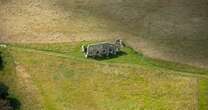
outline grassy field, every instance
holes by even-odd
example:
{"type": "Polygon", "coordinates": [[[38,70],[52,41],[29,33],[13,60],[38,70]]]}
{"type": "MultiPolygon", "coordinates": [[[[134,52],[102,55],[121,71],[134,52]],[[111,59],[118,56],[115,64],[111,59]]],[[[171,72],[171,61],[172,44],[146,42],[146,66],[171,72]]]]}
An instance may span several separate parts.
{"type": "Polygon", "coordinates": [[[208,110],[208,56],[208,30],[208,13],[207,15],[208,4],[207,0],[107,0],[7,0],[0,0],[0,42],[11,43],[7,49],[0,48],[1,55],[3,59],[3,66],[0,65],[0,81],[9,86],[10,97],[17,99],[21,102],[21,110],[124,110],[208,110]],[[85,59],[80,51],[80,45],[90,42],[79,42],[82,41],[96,41],[111,40],[117,38],[123,39],[128,46],[121,51],[125,52],[121,56],[110,59],[100,59],[96,60],[90,59],[85,59]],[[19,43],[33,43],[31,44],[17,44],[19,43]]]}
{"type": "MultiPolygon", "coordinates": [[[[200,74],[208,74],[208,70],[206,69],[201,69],[193,66],[185,65],[177,63],[170,62],[161,60],[155,59],[145,56],[141,53],[139,53],[135,51],[130,47],[126,47],[128,48],[123,48],[122,51],[124,52],[122,56],[115,58],[117,59],[105,59],[104,62],[113,63],[126,63],[135,64],[144,65],[150,68],[155,67],[161,67],[161,68],[173,70],[178,71],[191,73],[200,74]]],[[[26,48],[31,49],[57,53],[68,55],[80,60],[85,60],[84,56],[83,55],[80,51],[80,49],[81,45],[90,43],[94,43],[92,42],[86,42],[86,41],[84,42],[62,43],[44,44],[13,44],[10,46],[15,47],[26,48]]]]}
{"type": "Polygon", "coordinates": [[[153,0],[155,1],[147,0],[94,0],[46,0],[42,1],[38,0],[18,0],[14,1],[10,0],[0,0],[0,28],[0,40],[2,42],[23,42],[27,43],[30,42],[42,43],[47,42],[66,42],[86,40],[100,40],[113,39],[116,37],[122,38],[126,41],[136,50],[141,51],[148,56],[165,60],[188,64],[206,68],[208,67],[207,58],[208,54],[207,50],[208,34],[207,30],[208,26],[208,16],[207,12],[208,6],[207,0],[161,0],[153,0]]]}
{"type": "Polygon", "coordinates": [[[11,93],[21,101],[21,110],[37,110],[41,109],[46,110],[112,110],[168,110],[207,110],[208,105],[207,101],[208,99],[207,91],[208,89],[207,70],[179,64],[176,64],[164,61],[157,60],[146,57],[141,54],[136,52],[132,49],[127,47],[122,50],[125,54],[121,56],[110,59],[100,59],[96,60],[90,59],[85,59],[83,55],[80,52],[80,45],[88,42],[75,42],[70,44],[66,43],[48,44],[12,44],[4,51],[4,55],[12,55],[9,57],[4,57],[7,62],[5,69],[1,71],[2,75],[1,80],[7,83],[11,89],[11,93]]]}
{"type": "MultiPolygon", "coordinates": [[[[0,65],[0,84],[1,82],[0,90],[1,92],[5,90],[7,91],[6,89],[8,89],[8,101],[9,100],[11,105],[14,109],[15,110],[21,110],[20,108],[22,100],[20,99],[22,98],[18,96],[20,95],[16,95],[20,93],[19,91],[21,89],[19,88],[20,86],[18,82],[19,82],[16,76],[16,72],[15,67],[14,60],[13,58],[7,50],[7,49],[0,48],[0,60],[1,58],[0,65]],[[19,101],[21,100],[21,102],[19,101]]],[[[22,93],[24,93],[23,90],[22,93]]],[[[2,109],[1,107],[0,109],[2,109]]]]}

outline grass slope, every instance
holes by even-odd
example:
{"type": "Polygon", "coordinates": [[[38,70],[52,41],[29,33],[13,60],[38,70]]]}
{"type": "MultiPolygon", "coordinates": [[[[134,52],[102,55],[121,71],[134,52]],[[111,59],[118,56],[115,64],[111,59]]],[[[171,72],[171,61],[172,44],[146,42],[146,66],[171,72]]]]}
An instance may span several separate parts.
{"type": "MultiPolygon", "coordinates": [[[[8,99],[10,103],[14,110],[20,110],[20,107],[22,103],[19,101],[23,98],[20,97],[24,97],[24,95],[20,95],[17,93],[20,93],[21,89],[19,87],[21,86],[17,83],[19,82],[16,76],[16,72],[15,67],[14,60],[13,58],[7,50],[7,49],[0,48],[0,59],[1,57],[0,66],[1,64],[0,69],[0,80],[1,86],[0,90],[1,92],[5,90],[5,88],[8,89],[8,99]]],[[[0,109],[2,109],[1,107],[0,109]]]]}
{"type": "Polygon", "coordinates": [[[199,96],[200,94],[199,98],[200,96],[199,101],[199,110],[204,110],[208,109],[207,101],[208,97],[207,94],[208,94],[207,90],[208,92],[208,87],[206,85],[208,84],[208,80],[206,79],[201,79],[199,82],[199,96]]]}
{"type": "MultiPolygon", "coordinates": [[[[123,48],[122,50],[124,53],[120,56],[115,59],[112,58],[103,60],[103,62],[116,63],[123,63],[145,65],[145,66],[150,68],[155,67],[159,67],[165,69],[173,70],[178,71],[204,75],[208,74],[208,69],[201,69],[193,66],[185,65],[177,63],[170,62],[156,59],[150,58],[145,56],[141,53],[139,53],[135,51],[131,48],[129,47],[125,47],[127,48],[123,48]]],[[[83,55],[80,51],[81,45],[90,43],[94,43],[92,42],[75,42],[73,43],[62,43],[44,44],[14,44],[10,45],[13,47],[17,47],[29,49],[39,50],[49,52],[51,52],[63,54],[74,57],[75,58],[79,60],[85,60],[85,59],[83,55]]],[[[101,58],[100,60],[102,60],[101,58]]],[[[93,61],[92,59],[91,61],[93,61]]]]}
{"type": "Polygon", "coordinates": [[[0,41],[5,42],[61,42],[87,40],[96,40],[111,39],[116,37],[120,37],[126,40],[133,47],[138,50],[142,50],[144,54],[152,57],[189,64],[201,67],[208,67],[207,59],[208,53],[207,49],[208,45],[208,34],[207,30],[208,26],[208,13],[207,15],[208,4],[207,0],[161,0],[115,0],[47,0],[42,1],[38,0],[20,0],[16,1],[8,0],[0,0],[0,27],[5,27],[0,29],[0,41]]]}
{"type": "Polygon", "coordinates": [[[17,76],[9,76],[11,77],[19,79],[16,84],[17,89],[14,89],[15,94],[22,100],[22,110],[27,110],[29,109],[34,110],[38,109],[49,110],[69,109],[76,110],[100,110],[104,109],[121,110],[138,110],[142,109],[149,110],[153,109],[156,110],[195,110],[199,108],[201,110],[206,110],[208,106],[207,101],[207,70],[195,68],[191,69],[188,65],[171,64],[171,63],[147,58],[142,55],[137,53],[130,48],[124,48],[123,50],[126,54],[112,59],[102,60],[85,59],[80,52],[80,45],[87,42],[81,42],[83,43],[63,44],[15,44],[9,46],[8,49],[10,53],[14,58],[16,66],[17,76]],[[198,75],[197,71],[201,71],[198,75]],[[164,68],[169,67],[168,70],[164,68]]]}

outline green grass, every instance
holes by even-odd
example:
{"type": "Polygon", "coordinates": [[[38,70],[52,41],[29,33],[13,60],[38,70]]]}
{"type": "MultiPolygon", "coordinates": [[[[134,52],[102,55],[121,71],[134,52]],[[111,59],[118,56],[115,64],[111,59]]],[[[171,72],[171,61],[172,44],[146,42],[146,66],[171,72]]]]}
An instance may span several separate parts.
{"type": "MultiPolygon", "coordinates": [[[[14,60],[7,50],[8,49],[0,48],[0,56],[2,60],[1,64],[0,65],[1,65],[0,72],[0,83],[4,84],[7,88],[8,86],[8,96],[9,94],[8,98],[13,99],[12,101],[14,101],[13,104],[18,104],[20,102],[20,98],[17,94],[18,92],[16,83],[17,81],[15,73],[15,65],[13,61],[14,61],[14,60]]],[[[15,110],[19,110],[18,105],[13,109],[15,110]]]]}
{"type": "Polygon", "coordinates": [[[200,109],[198,110],[207,110],[208,108],[208,100],[207,102],[208,98],[208,94],[207,96],[208,92],[208,85],[207,87],[208,83],[208,80],[206,79],[202,79],[200,80],[199,81],[199,96],[200,94],[199,98],[200,96],[199,101],[199,107],[200,109]]]}
{"type": "MultiPolygon", "coordinates": [[[[126,47],[121,50],[126,54],[124,54],[116,58],[112,58],[103,60],[102,62],[117,63],[122,63],[135,64],[144,65],[151,68],[153,67],[158,68],[168,69],[171,70],[185,72],[196,74],[207,75],[208,73],[208,69],[204,69],[188,65],[177,63],[165,61],[163,60],[155,59],[148,57],[145,56],[141,53],[139,53],[134,50],[130,47],[126,47]]],[[[85,44],[94,43],[92,42],[83,42],[79,43],[74,42],[76,43],[64,43],[42,44],[14,44],[11,46],[16,46],[18,47],[35,49],[45,51],[54,52],[64,54],[75,57],[76,58],[85,60],[83,53],[81,51],[81,45],[85,44]]]]}
{"type": "Polygon", "coordinates": [[[6,83],[4,84],[7,85],[12,85],[15,83],[12,81],[16,81],[14,80],[15,76],[15,68],[14,68],[15,66],[13,62],[13,58],[9,55],[7,54],[9,54],[7,50],[5,49],[0,48],[0,57],[2,57],[2,62],[0,72],[1,77],[0,78],[0,82],[6,83]]]}
{"type": "Polygon", "coordinates": [[[22,60],[17,60],[21,65],[27,69],[28,74],[30,74],[35,84],[40,92],[40,96],[37,95],[36,97],[42,97],[43,107],[45,109],[55,110],[60,109],[75,109],[73,110],[82,109],[80,110],[89,109],[95,110],[100,109],[110,109],[114,110],[121,109],[125,110],[132,109],[150,109],[154,108],[155,110],[168,109],[174,109],[175,106],[182,109],[186,109],[194,107],[194,104],[189,105],[195,97],[189,97],[194,95],[196,91],[194,88],[198,86],[195,78],[188,78],[175,75],[166,74],[161,71],[155,71],[142,68],[121,67],[117,65],[102,64],[96,63],[85,62],[75,60],[68,58],[68,59],[51,56],[44,55],[40,55],[35,53],[29,53],[20,51],[15,53],[15,57],[22,60]],[[188,89],[189,85],[193,87],[188,89]],[[157,82],[157,85],[153,84],[157,82]],[[183,106],[185,104],[187,108],[183,106]]]}
{"type": "MultiPolygon", "coordinates": [[[[35,104],[36,100],[37,99],[32,100],[33,97],[36,97],[31,94],[31,91],[27,91],[26,88],[27,88],[21,78],[19,78],[16,69],[15,58],[12,56],[9,50],[4,48],[5,49],[1,48],[0,49],[1,56],[3,60],[3,67],[0,71],[0,82],[6,85],[9,89],[9,98],[15,99],[17,102],[14,103],[19,103],[20,101],[20,106],[21,106],[20,110],[22,110],[22,108],[28,108],[24,110],[39,110],[39,105],[35,104]]],[[[19,110],[17,107],[15,110],[19,110]]]]}
{"type": "MultiPolygon", "coordinates": [[[[2,50],[5,52],[4,57],[6,67],[0,71],[2,75],[0,79],[10,86],[12,94],[21,100],[23,110],[38,110],[42,108],[48,110],[69,108],[74,109],[133,109],[136,107],[141,107],[141,109],[176,109],[176,107],[181,110],[186,109],[190,110],[195,108],[187,108],[194,105],[193,100],[189,100],[191,96],[198,97],[198,95],[192,95],[199,89],[199,101],[200,109],[207,109],[207,88],[206,80],[201,80],[201,77],[207,77],[208,70],[180,64],[149,58],[139,53],[130,48],[123,48],[127,54],[113,59],[98,61],[91,59],[85,59],[80,52],[80,44],[70,44],[64,43],[62,44],[43,44],[13,45],[24,48],[11,47],[8,51],[2,50]],[[138,94],[126,89],[126,83],[130,87],[135,88],[131,83],[135,83],[141,88],[135,90],[145,90],[138,94]],[[25,69],[16,72],[16,66],[15,62],[19,62],[25,69]],[[125,81],[117,74],[122,72],[130,73],[124,77],[125,81]],[[30,78],[18,76],[21,72],[25,72],[29,74],[30,78]],[[103,77],[103,65],[106,65],[106,69],[111,68],[103,77]],[[92,65],[93,74],[90,71],[88,65],[92,65]],[[109,85],[113,85],[116,90],[112,90],[109,85]],[[81,69],[75,67],[82,63],[81,69]],[[134,79],[134,73],[140,74],[134,79]],[[90,83],[90,81],[97,83],[99,86],[90,83]],[[68,93],[67,89],[72,91],[72,93],[68,93]],[[106,76],[112,72],[112,76],[106,76]],[[146,85],[145,81],[151,84],[146,85]],[[139,99],[134,99],[137,95],[139,99]],[[176,95],[178,99],[172,97],[176,95]],[[98,91],[93,92],[94,88],[98,91]],[[142,82],[136,83],[137,80],[142,82]]],[[[208,55],[207,46],[207,2],[203,0],[198,1],[194,0],[172,0],[168,1],[160,0],[130,0],[132,1],[124,0],[89,0],[55,0],[33,1],[22,0],[18,1],[6,0],[0,0],[0,27],[5,27],[0,29],[1,42],[63,42],[77,40],[94,40],[111,39],[117,36],[121,36],[125,40],[133,47],[143,44],[140,49],[150,56],[173,61],[190,64],[202,67],[207,67],[207,61],[208,55]]]]}
{"type": "Polygon", "coordinates": [[[26,1],[23,0],[19,1],[2,0],[0,3],[0,27],[5,27],[0,30],[2,42],[26,42],[24,43],[33,42],[67,42],[72,41],[112,39],[116,37],[120,37],[129,43],[133,47],[136,49],[141,50],[147,55],[156,58],[188,64],[206,68],[207,66],[208,47],[207,38],[208,34],[207,30],[208,26],[207,17],[207,0],[202,0],[198,1],[194,0],[170,0],[169,2],[162,0],[156,0],[152,1],[148,0],[130,0],[132,1],[124,0],[78,0],[64,0],[26,1]]]}
{"type": "MultiPolygon", "coordinates": [[[[17,93],[17,95],[23,102],[22,110],[34,109],[53,110],[63,109],[82,110],[88,109],[93,110],[109,109],[116,110],[138,110],[152,110],[150,109],[159,110],[188,110],[195,109],[199,106],[201,110],[206,110],[207,104],[207,99],[206,87],[207,77],[206,70],[201,69],[185,65],[171,63],[146,57],[141,54],[136,52],[132,49],[127,47],[122,50],[127,54],[111,59],[102,60],[86,59],[80,51],[80,46],[89,42],[75,43],[49,44],[10,44],[9,49],[10,53],[18,63],[25,70],[24,72],[30,76],[29,80],[31,80],[26,87],[31,86],[29,89],[23,89],[22,93],[17,93]],[[30,93],[31,89],[37,91],[30,93]],[[28,95],[32,95],[33,98],[29,97],[28,95]]],[[[20,76],[19,81],[23,80],[27,80],[20,76]]],[[[25,86],[21,83],[18,83],[18,86],[25,86]]]]}

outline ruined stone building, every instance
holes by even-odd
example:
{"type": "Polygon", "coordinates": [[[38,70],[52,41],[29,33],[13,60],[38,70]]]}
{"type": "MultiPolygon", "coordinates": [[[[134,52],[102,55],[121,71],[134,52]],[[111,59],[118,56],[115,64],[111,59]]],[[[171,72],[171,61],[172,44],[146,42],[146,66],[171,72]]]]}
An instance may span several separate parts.
{"type": "Polygon", "coordinates": [[[117,55],[119,52],[121,47],[122,48],[124,46],[124,42],[123,44],[122,40],[116,40],[116,42],[114,43],[103,42],[94,44],[84,45],[82,46],[82,50],[84,53],[86,58],[91,57],[106,57],[114,55],[117,55]]]}

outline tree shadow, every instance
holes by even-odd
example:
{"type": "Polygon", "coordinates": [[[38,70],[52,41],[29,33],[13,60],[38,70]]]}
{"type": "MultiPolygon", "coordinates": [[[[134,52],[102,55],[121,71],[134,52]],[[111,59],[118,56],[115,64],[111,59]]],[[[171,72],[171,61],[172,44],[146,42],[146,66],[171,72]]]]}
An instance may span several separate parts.
{"type": "Polygon", "coordinates": [[[3,70],[4,66],[4,62],[1,54],[0,52],[0,70],[3,70]]]}
{"type": "Polygon", "coordinates": [[[118,58],[118,57],[127,55],[127,53],[123,51],[118,52],[116,55],[105,56],[99,57],[97,57],[92,58],[99,61],[112,59],[114,58],[118,58]]]}
{"type": "Polygon", "coordinates": [[[19,100],[15,98],[8,98],[8,100],[10,104],[10,105],[13,109],[14,110],[20,110],[21,104],[19,100]]]}
{"type": "Polygon", "coordinates": [[[9,97],[9,87],[4,84],[5,83],[0,82],[0,99],[4,100],[9,102],[9,106],[13,109],[11,110],[20,110],[21,104],[19,100],[13,97],[9,97]]]}
{"type": "Polygon", "coordinates": [[[0,98],[2,99],[6,99],[7,98],[9,94],[8,93],[9,88],[4,84],[2,83],[0,83],[0,98]]]}

